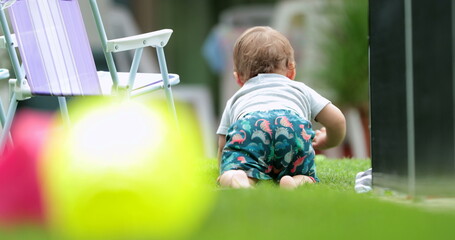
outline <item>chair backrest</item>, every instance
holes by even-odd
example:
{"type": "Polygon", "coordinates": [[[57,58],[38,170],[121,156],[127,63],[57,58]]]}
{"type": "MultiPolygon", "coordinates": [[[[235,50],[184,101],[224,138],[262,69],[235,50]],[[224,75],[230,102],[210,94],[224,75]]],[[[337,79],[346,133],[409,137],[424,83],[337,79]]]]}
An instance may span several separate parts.
{"type": "Polygon", "coordinates": [[[61,96],[84,95],[100,95],[101,91],[94,61],[78,2],[77,0],[17,0],[8,10],[25,70],[26,77],[33,95],[52,95],[61,96]]]}

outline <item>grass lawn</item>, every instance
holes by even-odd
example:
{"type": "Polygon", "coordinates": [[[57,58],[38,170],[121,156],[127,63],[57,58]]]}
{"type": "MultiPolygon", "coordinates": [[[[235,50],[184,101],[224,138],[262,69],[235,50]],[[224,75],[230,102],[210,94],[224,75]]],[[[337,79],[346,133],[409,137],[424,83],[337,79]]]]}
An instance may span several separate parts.
{"type": "MultiPolygon", "coordinates": [[[[292,191],[278,188],[273,182],[261,182],[253,189],[223,189],[216,186],[217,164],[215,160],[208,162],[208,171],[213,178],[214,189],[217,193],[217,198],[212,210],[205,220],[189,239],[202,240],[232,239],[237,240],[246,239],[250,240],[261,239],[388,239],[455,239],[455,208],[445,210],[423,207],[417,204],[406,204],[383,200],[375,194],[355,194],[354,189],[354,180],[357,172],[370,168],[370,161],[349,159],[337,160],[318,158],[316,162],[318,173],[321,183],[312,185],[307,185],[292,191]]],[[[46,239],[46,233],[40,230],[27,230],[11,233],[0,233],[0,239],[46,239]]]]}
{"type": "Polygon", "coordinates": [[[275,184],[268,182],[259,185],[254,189],[243,190],[229,189],[219,189],[217,202],[209,217],[192,239],[344,239],[455,239],[455,207],[448,211],[434,210],[411,204],[405,204],[381,200],[378,196],[371,193],[367,194],[358,194],[354,192],[354,184],[356,172],[367,170],[370,166],[370,160],[354,160],[350,159],[338,160],[323,159],[319,158],[316,163],[318,173],[321,183],[302,187],[291,191],[278,188],[275,184]]]}

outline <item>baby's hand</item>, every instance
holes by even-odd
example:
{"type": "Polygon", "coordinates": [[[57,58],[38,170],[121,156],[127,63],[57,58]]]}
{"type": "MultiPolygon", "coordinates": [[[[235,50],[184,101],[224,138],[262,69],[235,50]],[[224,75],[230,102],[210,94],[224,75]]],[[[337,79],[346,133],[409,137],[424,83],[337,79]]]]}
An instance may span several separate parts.
{"type": "Polygon", "coordinates": [[[312,143],[313,148],[318,149],[324,149],[327,141],[327,137],[326,128],[324,127],[319,130],[316,130],[315,132],[315,136],[312,143]]]}

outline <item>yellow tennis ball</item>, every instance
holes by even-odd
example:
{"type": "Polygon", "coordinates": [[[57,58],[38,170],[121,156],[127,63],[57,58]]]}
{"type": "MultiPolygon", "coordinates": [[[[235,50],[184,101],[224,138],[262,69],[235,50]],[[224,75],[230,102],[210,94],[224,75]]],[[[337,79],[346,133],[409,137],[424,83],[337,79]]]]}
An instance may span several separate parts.
{"type": "Polygon", "coordinates": [[[51,228],[61,236],[72,239],[164,239],[182,236],[190,233],[202,220],[210,208],[213,196],[206,174],[202,167],[203,161],[200,144],[194,139],[199,139],[194,129],[195,119],[185,114],[188,110],[179,111],[179,126],[177,126],[165,103],[152,104],[106,99],[86,99],[72,102],[70,107],[72,124],[69,128],[55,128],[47,143],[40,169],[45,193],[51,228]]]}

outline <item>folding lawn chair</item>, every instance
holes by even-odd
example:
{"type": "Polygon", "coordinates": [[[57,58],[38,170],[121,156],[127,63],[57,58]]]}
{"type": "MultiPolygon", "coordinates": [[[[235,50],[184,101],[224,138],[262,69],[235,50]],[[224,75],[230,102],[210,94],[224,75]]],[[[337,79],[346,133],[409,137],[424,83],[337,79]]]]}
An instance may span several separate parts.
{"type": "Polygon", "coordinates": [[[0,153],[6,143],[15,112],[19,101],[38,95],[57,96],[62,114],[69,123],[65,96],[109,95],[126,93],[130,96],[135,96],[159,89],[164,89],[169,106],[176,118],[171,86],[179,83],[179,76],[175,74],[168,74],[163,48],[167,43],[172,33],[171,29],[166,29],[120,39],[108,40],[101,19],[96,0],[89,0],[102,44],[108,67],[109,72],[97,72],[78,2],[77,0],[0,0],[0,20],[4,35],[0,40],[0,46],[7,49],[11,60],[16,79],[10,79],[11,93],[11,99],[7,114],[0,108],[0,116],[4,116],[3,127],[0,142],[0,153]],[[144,47],[155,47],[161,73],[137,73],[142,52],[144,47]],[[117,73],[112,53],[128,50],[135,50],[134,56],[129,73],[117,73]],[[8,9],[10,23],[15,33],[11,34],[5,13],[8,9]],[[18,47],[22,63],[20,63],[14,47],[18,47]]]}

